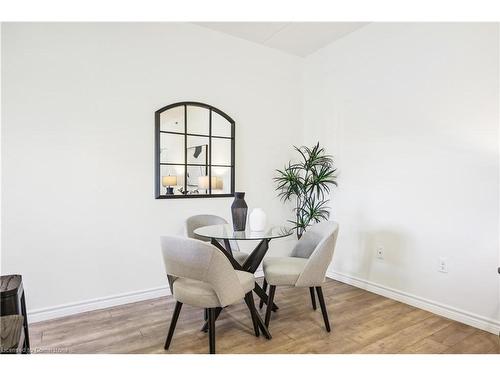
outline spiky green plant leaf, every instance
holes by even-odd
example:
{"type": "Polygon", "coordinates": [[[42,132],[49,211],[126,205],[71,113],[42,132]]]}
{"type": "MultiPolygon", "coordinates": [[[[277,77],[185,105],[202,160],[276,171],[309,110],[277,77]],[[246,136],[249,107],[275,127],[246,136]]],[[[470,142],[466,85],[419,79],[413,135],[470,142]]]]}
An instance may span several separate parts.
{"type": "Polygon", "coordinates": [[[283,170],[276,170],[277,176],[273,178],[277,185],[278,197],[283,201],[295,201],[296,205],[294,209],[296,220],[290,220],[296,230],[299,238],[310,224],[329,219],[328,198],[332,186],[337,186],[333,157],[325,153],[325,150],[318,143],[312,147],[302,146],[294,148],[300,156],[298,162],[294,163],[290,162],[285,166],[283,170]]]}

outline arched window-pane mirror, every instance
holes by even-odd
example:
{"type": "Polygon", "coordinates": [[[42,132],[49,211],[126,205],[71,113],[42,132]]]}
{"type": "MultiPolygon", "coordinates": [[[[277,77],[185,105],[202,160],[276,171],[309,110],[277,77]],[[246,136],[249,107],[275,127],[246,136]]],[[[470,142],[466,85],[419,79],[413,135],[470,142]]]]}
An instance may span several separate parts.
{"type": "Polygon", "coordinates": [[[181,102],[166,106],[155,112],[155,195],[157,199],[172,198],[228,197],[234,195],[234,188],[235,122],[226,114],[213,106],[196,102],[181,102]]]}

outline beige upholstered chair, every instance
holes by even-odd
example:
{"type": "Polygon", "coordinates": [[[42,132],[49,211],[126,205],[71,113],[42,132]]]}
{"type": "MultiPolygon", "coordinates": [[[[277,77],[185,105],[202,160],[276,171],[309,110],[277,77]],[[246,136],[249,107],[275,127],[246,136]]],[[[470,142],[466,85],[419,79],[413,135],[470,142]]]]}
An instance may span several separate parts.
{"type": "MultiPolygon", "coordinates": [[[[206,226],[222,224],[228,224],[228,222],[223,218],[215,215],[203,214],[189,217],[185,222],[187,236],[190,238],[197,239],[203,241],[208,241],[208,239],[204,237],[199,236],[194,233],[194,230],[201,227],[206,226]]],[[[239,264],[243,264],[248,257],[250,254],[240,251],[238,245],[236,241],[229,241],[233,256],[239,264]]]]}
{"type": "Polygon", "coordinates": [[[213,245],[197,240],[173,236],[162,236],[161,241],[161,248],[165,267],[172,293],[176,303],[167,338],[165,344],[165,351],[169,348],[181,308],[184,303],[190,305],[203,308],[208,310],[209,347],[211,354],[215,353],[215,308],[233,304],[243,298],[250,309],[255,335],[259,337],[259,332],[252,292],[255,282],[253,274],[247,272],[234,270],[228,258],[218,249],[213,245]]]}
{"type": "Polygon", "coordinates": [[[327,332],[330,332],[330,326],[321,286],[324,282],[326,271],[332,260],[339,228],[337,223],[329,221],[325,221],[311,226],[303,235],[294,248],[290,257],[273,257],[265,258],[263,263],[264,275],[264,289],[267,289],[267,284],[270,284],[265,321],[265,325],[268,327],[272,309],[268,307],[273,305],[274,297],[276,286],[284,286],[309,287],[314,310],[316,307],[314,289],[316,289],[327,332]]]}

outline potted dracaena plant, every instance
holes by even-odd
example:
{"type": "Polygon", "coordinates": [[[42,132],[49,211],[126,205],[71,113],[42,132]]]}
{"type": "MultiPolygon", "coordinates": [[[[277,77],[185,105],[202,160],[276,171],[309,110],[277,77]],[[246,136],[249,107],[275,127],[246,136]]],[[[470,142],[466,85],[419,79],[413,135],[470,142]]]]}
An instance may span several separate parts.
{"type": "Polygon", "coordinates": [[[285,166],[283,170],[275,170],[279,174],[273,179],[277,184],[278,197],[284,202],[290,201],[295,203],[294,211],[296,219],[288,221],[295,225],[298,240],[309,226],[313,224],[329,218],[329,211],[327,205],[329,201],[329,196],[332,186],[337,186],[333,157],[326,154],[324,148],[320,147],[319,142],[311,148],[304,146],[294,148],[300,155],[300,161],[295,163],[290,162],[285,166]]]}

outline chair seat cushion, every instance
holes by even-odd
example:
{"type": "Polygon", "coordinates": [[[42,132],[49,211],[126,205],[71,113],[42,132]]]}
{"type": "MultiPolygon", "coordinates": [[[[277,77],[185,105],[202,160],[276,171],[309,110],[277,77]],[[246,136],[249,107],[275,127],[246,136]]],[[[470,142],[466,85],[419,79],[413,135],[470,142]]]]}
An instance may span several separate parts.
{"type": "Polygon", "coordinates": [[[176,301],[193,306],[205,308],[220,307],[220,302],[213,288],[207,283],[193,279],[183,278],[177,278],[173,284],[173,295],[176,301]]]}
{"type": "Polygon", "coordinates": [[[264,276],[268,283],[275,286],[283,285],[294,286],[305,266],[308,260],[308,259],[293,257],[269,257],[264,259],[263,266],[264,276]]]}
{"type": "Polygon", "coordinates": [[[249,254],[241,251],[233,251],[233,253],[232,253],[235,260],[241,265],[243,265],[243,264],[247,258],[248,258],[249,254]]]}
{"type": "MultiPolygon", "coordinates": [[[[192,279],[184,278],[177,278],[173,284],[173,295],[176,301],[193,306],[205,308],[222,307],[215,291],[208,283],[192,279]]],[[[254,275],[250,273],[242,271],[235,271],[242,288],[245,294],[252,290],[254,287],[255,282],[254,275]]],[[[234,301],[230,303],[237,302],[238,301],[234,301]]]]}

